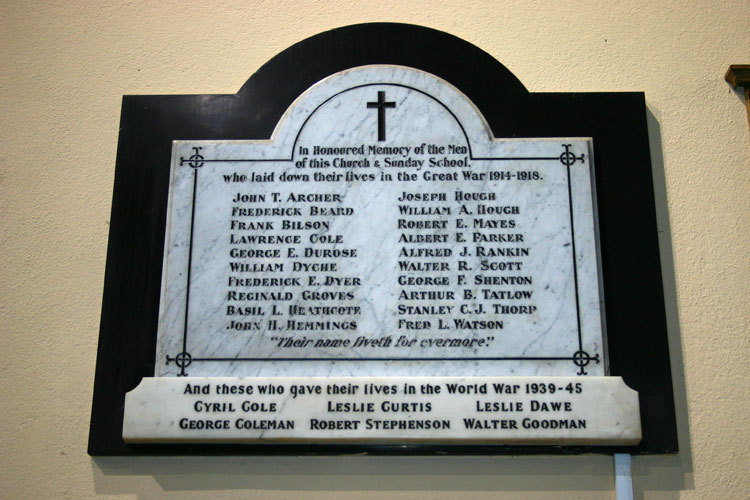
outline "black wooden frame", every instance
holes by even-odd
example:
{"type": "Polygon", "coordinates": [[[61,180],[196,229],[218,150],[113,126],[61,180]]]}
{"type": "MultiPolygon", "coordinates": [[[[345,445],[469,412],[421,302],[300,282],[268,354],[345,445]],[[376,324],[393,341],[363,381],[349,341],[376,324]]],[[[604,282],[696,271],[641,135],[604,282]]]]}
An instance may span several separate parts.
{"type": "Polygon", "coordinates": [[[95,456],[118,455],[341,454],[361,453],[415,455],[425,454],[642,453],[677,453],[678,447],[648,136],[643,93],[529,93],[508,69],[482,50],[452,35],[419,26],[376,23],[340,28],[311,37],[280,53],[257,71],[235,95],[123,96],[88,453],[95,456]],[[644,440],[637,446],[380,445],[260,445],[256,444],[136,445],[124,443],[121,436],[125,393],[136,387],[143,377],[153,376],[172,140],[268,139],[283,113],[309,86],[338,71],[369,64],[397,64],[427,71],[453,84],[480,109],[496,137],[593,137],[593,144],[610,374],[622,376],[628,385],[639,392],[644,440]]]}

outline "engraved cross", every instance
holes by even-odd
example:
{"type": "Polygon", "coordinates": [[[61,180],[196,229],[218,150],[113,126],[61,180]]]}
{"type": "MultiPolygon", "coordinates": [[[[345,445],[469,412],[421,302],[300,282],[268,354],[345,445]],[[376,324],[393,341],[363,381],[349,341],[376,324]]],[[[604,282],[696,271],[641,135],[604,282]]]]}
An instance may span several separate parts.
{"type": "Polygon", "coordinates": [[[378,141],[385,141],[386,137],[385,130],[385,108],[396,108],[396,102],[385,102],[385,91],[378,91],[378,102],[367,102],[367,108],[378,108],[378,141]]]}

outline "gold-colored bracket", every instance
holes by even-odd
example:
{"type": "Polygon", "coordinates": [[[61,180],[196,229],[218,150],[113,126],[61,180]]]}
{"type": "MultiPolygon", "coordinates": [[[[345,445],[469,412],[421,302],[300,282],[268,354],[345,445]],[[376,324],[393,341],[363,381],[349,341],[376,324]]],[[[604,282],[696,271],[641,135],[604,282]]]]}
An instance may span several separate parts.
{"type": "Polygon", "coordinates": [[[748,115],[748,122],[750,125],[750,65],[731,65],[725,75],[725,80],[731,84],[733,88],[742,87],[744,88],[746,107],[748,115]]]}

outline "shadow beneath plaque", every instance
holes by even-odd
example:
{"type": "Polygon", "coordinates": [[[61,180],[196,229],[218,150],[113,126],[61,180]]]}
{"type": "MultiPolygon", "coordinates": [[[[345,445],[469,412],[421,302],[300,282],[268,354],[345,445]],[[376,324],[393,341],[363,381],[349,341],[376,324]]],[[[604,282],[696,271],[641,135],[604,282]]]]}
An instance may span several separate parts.
{"type": "Polygon", "coordinates": [[[633,478],[634,500],[644,499],[644,492],[659,491],[664,499],[679,498],[679,490],[694,490],[693,469],[684,369],[684,365],[676,289],[676,282],[671,229],[669,219],[667,194],[660,126],[657,117],[659,112],[647,108],[647,122],[651,155],[657,223],[661,262],[665,305],[676,417],[679,446],[679,453],[675,455],[653,456],[638,456],[633,459],[631,469],[633,478]]]}
{"type": "Polygon", "coordinates": [[[99,458],[91,460],[96,494],[136,494],[138,499],[171,498],[170,491],[176,498],[188,491],[262,490],[328,492],[334,497],[334,492],[373,491],[395,492],[400,491],[428,491],[450,496],[449,492],[495,491],[500,492],[545,492],[545,498],[553,498],[556,491],[607,492],[614,490],[613,464],[610,456],[590,456],[480,457],[455,456],[437,457],[376,457],[368,456],[310,457],[116,458],[99,458]]]}

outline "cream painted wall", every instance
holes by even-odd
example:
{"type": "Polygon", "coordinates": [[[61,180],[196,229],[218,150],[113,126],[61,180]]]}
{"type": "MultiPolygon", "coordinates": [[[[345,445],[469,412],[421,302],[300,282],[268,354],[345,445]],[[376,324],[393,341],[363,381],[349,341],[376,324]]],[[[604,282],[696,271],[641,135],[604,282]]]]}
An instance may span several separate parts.
{"type": "Polygon", "coordinates": [[[675,384],[682,451],[678,456],[634,458],[633,468],[636,499],[738,499],[750,496],[750,414],[749,339],[750,133],[742,98],[722,80],[729,63],[750,63],[750,4],[745,0],[723,1],[447,1],[240,1],[236,2],[138,1],[1,1],[0,6],[0,355],[0,498],[17,499],[230,499],[392,499],[609,499],[614,497],[610,457],[255,458],[125,459],[92,460],[86,453],[121,96],[125,94],[233,93],[265,61],[300,39],[337,26],[376,20],[420,24],[453,33],[484,49],[508,67],[532,91],[645,91],[648,105],[675,384]]]}

